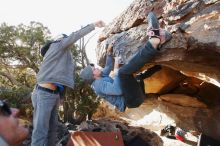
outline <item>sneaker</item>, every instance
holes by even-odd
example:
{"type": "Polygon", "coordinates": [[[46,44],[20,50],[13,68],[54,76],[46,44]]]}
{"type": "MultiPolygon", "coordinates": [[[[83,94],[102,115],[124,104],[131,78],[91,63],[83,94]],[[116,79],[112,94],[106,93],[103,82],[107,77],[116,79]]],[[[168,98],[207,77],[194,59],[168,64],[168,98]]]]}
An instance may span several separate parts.
{"type": "Polygon", "coordinates": [[[149,37],[150,38],[159,38],[160,40],[160,46],[171,39],[172,37],[172,36],[169,32],[164,29],[161,29],[159,26],[159,22],[157,18],[155,13],[154,12],[150,12],[147,17],[148,21],[148,30],[147,34],[149,37]]]}
{"type": "Polygon", "coordinates": [[[147,17],[148,21],[148,29],[159,30],[159,22],[157,18],[155,13],[153,12],[149,12],[149,13],[147,17]]]}
{"type": "Polygon", "coordinates": [[[160,29],[159,33],[160,32],[159,40],[160,38],[160,45],[161,45],[169,41],[172,37],[171,33],[167,31],[164,29],[160,29]]]}

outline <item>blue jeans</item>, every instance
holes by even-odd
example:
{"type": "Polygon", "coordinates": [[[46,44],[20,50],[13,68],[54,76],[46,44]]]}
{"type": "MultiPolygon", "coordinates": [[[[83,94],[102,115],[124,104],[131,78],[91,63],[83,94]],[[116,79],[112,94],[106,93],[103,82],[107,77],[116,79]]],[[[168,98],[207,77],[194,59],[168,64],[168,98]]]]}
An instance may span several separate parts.
{"type": "Polygon", "coordinates": [[[33,124],[32,141],[31,146],[54,146],[56,145],[57,137],[57,128],[58,116],[58,112],[59,94],[54,94],[44,91],[37,89],[36,88],[33,92],[32,97],[32,102],[34,110],[33,115],[33,124]]]}
{"type": "Polygon", "coordinates": [[[133,75],[133,73],[137,72],[139,70],[155,56],[158,52],[151,44],[150,42],[147,42],[145,46],[139,49],[128,62],[128,63],[122,66],[119,70],[118,75],[119,73],[120,82],[122,90],[125,100],[125,104],[126,104],[128,108],[135,108],[139,106],[139,105],[143,103],[145,96],[145,94],[142,89],[133,75]]]}

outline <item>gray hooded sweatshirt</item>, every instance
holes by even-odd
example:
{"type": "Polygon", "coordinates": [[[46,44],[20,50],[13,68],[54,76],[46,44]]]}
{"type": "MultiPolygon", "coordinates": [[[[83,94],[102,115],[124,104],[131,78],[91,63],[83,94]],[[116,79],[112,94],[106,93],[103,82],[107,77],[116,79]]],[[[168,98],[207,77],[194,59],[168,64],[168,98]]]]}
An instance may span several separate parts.
{"type": "Polygon", "coordinates": [[[37,75],[37,82],[38,84],[47,83],[58,83],[68,87],[73,88],[74,86],[74,76],[75,62],[72,56],[71,50],[69,49],[75,42],[95,29],[95,28],[94,24],[90,24],[73,33],[69,36],[61,40],[51,44],[43,59],[43,61],[40,67],[40,69],[37,75]]]}

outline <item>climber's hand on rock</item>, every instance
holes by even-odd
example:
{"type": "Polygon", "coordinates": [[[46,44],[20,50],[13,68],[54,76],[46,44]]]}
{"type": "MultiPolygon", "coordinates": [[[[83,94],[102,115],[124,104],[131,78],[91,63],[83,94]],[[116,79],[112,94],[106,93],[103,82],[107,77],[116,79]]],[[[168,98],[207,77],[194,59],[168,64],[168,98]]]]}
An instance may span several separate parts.
{"type": "Polygon", "coordinates": [[[108,44],[106,47],[106,50],[108,55],[112,55],[113,53],[113,45],[112,44],[108,44]]]}

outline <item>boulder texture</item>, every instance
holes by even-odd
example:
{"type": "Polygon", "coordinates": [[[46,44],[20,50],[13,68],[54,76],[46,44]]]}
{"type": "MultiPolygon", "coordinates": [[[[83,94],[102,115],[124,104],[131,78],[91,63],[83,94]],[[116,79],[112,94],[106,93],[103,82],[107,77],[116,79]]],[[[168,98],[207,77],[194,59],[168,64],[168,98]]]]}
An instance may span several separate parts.
{"type": "Polygon", "coordinates": [[[148,93],[159,93],[161,94],[166,93],[173,89],[173,88],[178,86],[180,81],[184,80],[185,78],[186,77],[179,72],[175,70],[173,70],[169,68],[164,66],[163,68],[162,66],[162,70],[155,73],[150,77],[145,79],[144,81],[145,85],[145,92],[148,93]]]}
{"type": "MultiPolygon", "coordinates": [[[[113,47],[114,53],[120,52],[127,62],[136,51],[148,41],[147,31],[148,23],[146,19],[147,14],[152,10],[157,14],[161,27],[166,29],[172,33],[172,39],[164,45],[163,45],[159,54],[143,67],[140,72],[155,64],[160,64],[163,69],[144,81],[146,93],[153,93],[155,98],[151,107],[165,114],[174,120],[177,125],[189,130],[194,130],[198,132],[204,133],[212,137],[220,140],[220,126],[217,121],[220,121],[220,45],[220,0],[134,0],[132,4],[117,17],[108,25],[104,29],[99,38],[96,51],[97,59],[99,65],[104,67],[106,52],[105,48],[106,44],[113,43],[113,47]],[[193,101],[200,106],[192,106],[193,101]],[[168,94],[171,95],[165,98],[162,94],[168,94]],[[161,96],[161,101],[158,100],[157,96],[161,96]]],[[[149,111],[144,109],[149,108],[147,101],[139,108],[135,109],[127,109],[125,115],[119,115],[133,122],[137,121],[151,113],[152,109],[149,111]]],[[[170,124],[166,122],[165,124],[170,124]]]]}
{"type": "Polygon", "coordinates": [[[220,46],[220,36],[219,38],[220,30],[220,2],[216,0],[147,0],[135,0],[126,11],[116,18],[105,28],[100,36],[96,52],[99,64],[103,66],[105,62],[105,55],[106,51],[105,49],[106,43],[114,42],[114,51],[118,50],[122,50],[123,55],[127,60],[137,51],[139,47],[143,46],[148,38],[146,31],[148,25],[146,19],[147,14],[153,9],[159,18],[161,27],[165,28],[171,32],[173,38],[167,43],[163,47],[160,54],[153,59],[151,63],[159,63],[179,71],[188,76],[193,76],[214,84],[219,87],[220,87],[220,46]]]}
{"type": "Polygon", "coordinates": [[[177,94],[166,94],[159,97],[160,102],[161,101],[165,101],[179,105],[193,107],[201,108],[205,108],[208,106],[198,100],[197,98],[188,96],[187,95],[177,94]]]}

